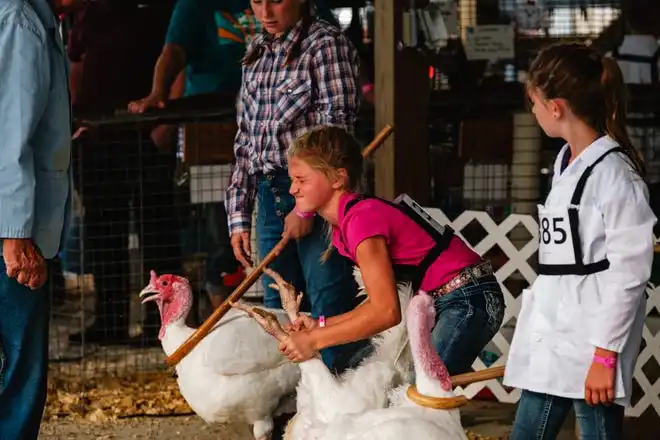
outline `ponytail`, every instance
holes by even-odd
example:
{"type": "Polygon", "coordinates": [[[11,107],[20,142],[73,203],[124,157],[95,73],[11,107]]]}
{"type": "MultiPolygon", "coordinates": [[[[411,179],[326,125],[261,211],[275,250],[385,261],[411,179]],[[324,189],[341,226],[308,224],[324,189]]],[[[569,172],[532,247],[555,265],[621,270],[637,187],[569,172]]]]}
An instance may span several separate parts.
{"type": "MultiPolygon", "coordinates": [[[[263,44],[255,44],[251,47],[249,47],[245,56],[242,61],[242,65],[249,66],[255,62],[263,55],[264,49],[263,44]]],[[[251,40],[256,42],[256,39],[251,40]]]]}
{"type": "Polygon", "coordinates": [[[302,26],[299,38],[297,40],[294,45],[290,49],[285,60],[285,65],[288,65],[294,61],[300,56],[302,43],[307,37],[311,26],[315,19],[312,9],[311,0],[304,0],[301,4],[302,26]]]}
{"type": "Polygon", "coordinates": [[[326,238],[328,242],[328,246],[322,254],[320,259],[320,263],[326,263],[332,255],[334,250],[333,237],[333,226],[326,222],[325,227],[326,238]]]}
{"type": "Polygon", "coordinates": [[[641,154],[635,149],[629,136],[625,125],[626,113],[626,106],[627,94],[622,74],[616,60],[610,57],[602,57],[602,68],[601,83],[605,104],[605,112],[604,131],[622,147],[631,161],[634,169],[643,179],[646,174],[646,169],[641,154]]]}

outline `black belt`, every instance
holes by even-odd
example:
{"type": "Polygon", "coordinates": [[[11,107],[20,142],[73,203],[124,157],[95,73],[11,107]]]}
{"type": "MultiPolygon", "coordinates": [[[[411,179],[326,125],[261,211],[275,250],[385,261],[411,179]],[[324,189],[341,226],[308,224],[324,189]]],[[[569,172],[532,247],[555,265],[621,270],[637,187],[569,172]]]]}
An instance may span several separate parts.
{"type": "Polygon", "coordinates": [[[272,180],[283,177],[289,178],[288,170],[284,168],[277,168],[268,172],[258,171],[254,175],[257,180],[272,180]]]}

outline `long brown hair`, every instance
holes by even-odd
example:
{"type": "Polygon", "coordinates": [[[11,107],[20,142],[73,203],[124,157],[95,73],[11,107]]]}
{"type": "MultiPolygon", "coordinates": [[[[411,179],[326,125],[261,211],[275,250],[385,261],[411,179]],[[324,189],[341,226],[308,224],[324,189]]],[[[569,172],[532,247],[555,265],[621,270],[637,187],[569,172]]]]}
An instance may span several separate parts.
{"type": "Polygon", "coordinates": [[[581,43],[561,43],[548,46],[540,51],[530,67],[527,89],[540,91],[546,99],[564,98],[573,112],[598,132],[608,135],[623,147],[635,171],[643,178],[647,172],[642,159],[630,140],[625,126],[627,93],[622,74],[616,60],[610,57],[603,57],[593,49],[581,43]]]}
{"type": "MultiPolygon", "coordinates": [[[[310,28],[315,19],[315,16],[313,10],[312,0],[307,0],[301,3],[301,18],[302,22],[300,35],[295,43],[291,48],[286,56],[285,63],[287,65],[297,59],[300,55],[302,42],[305,40],[309,33],[310,28]]],[[[258,60],[263,54],[264,49],[263,45],[255,45],[250,49],[249,49],[242,61],[243,65],[249,66],[258,60]]]]}

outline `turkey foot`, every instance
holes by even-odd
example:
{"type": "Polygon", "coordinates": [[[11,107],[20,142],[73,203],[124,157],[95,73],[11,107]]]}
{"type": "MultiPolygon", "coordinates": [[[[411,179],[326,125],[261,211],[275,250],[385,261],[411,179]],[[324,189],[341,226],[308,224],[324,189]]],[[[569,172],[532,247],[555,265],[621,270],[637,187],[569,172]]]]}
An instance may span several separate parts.
{"type": "Polygon", "coordinates": [[[282,306],[288,317],[291,323],[295,322],[299,315],[299,312],[303,297],[303,293],[297,293],[294,286],[286,281],[275,271],[269,268],[264,268],[263,272],[273,278],[275,282],[268,285],[270,287],[278,291],[280,295],[282,306]]]}
{"type": "Polygon", "coordinates": [[[287,332],[283,329],[276,316],[273,314],[257,307],[247,305],[243,303],[238,303],[230,302],[230,306],[244,311],[260,325],[269,334],[281,342],[288,336],[287,332]]]}

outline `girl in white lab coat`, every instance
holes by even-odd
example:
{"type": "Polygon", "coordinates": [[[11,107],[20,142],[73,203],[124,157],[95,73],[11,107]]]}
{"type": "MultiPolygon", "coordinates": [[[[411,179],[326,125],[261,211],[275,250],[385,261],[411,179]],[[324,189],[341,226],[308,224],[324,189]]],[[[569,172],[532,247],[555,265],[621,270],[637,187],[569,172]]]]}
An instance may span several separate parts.
{"type": "Polygon", "coordinates": [[[633,370],[640,347],[645,314],[645,287],[650,276],[654,242],[652,229],[656,220],[649,206],[647,186],[644,181],[644,165],[632,146],[625,129],[625,87],[616,60],[602,57],[587,46],[572,43],[549,46],[540,52],[530,68],[527,91],[537,121],[548,136],[565,139],[566,143],[556,159],[551,191],[538,211],[540,232],[538,276],[531,288],[522,293],[522,305],[508,358],[504,384],[523,389],[510,440],[555,439],[570,408],[576,411],[581,439],[621,439],[624,408],[631,399],[633,370]]]}

